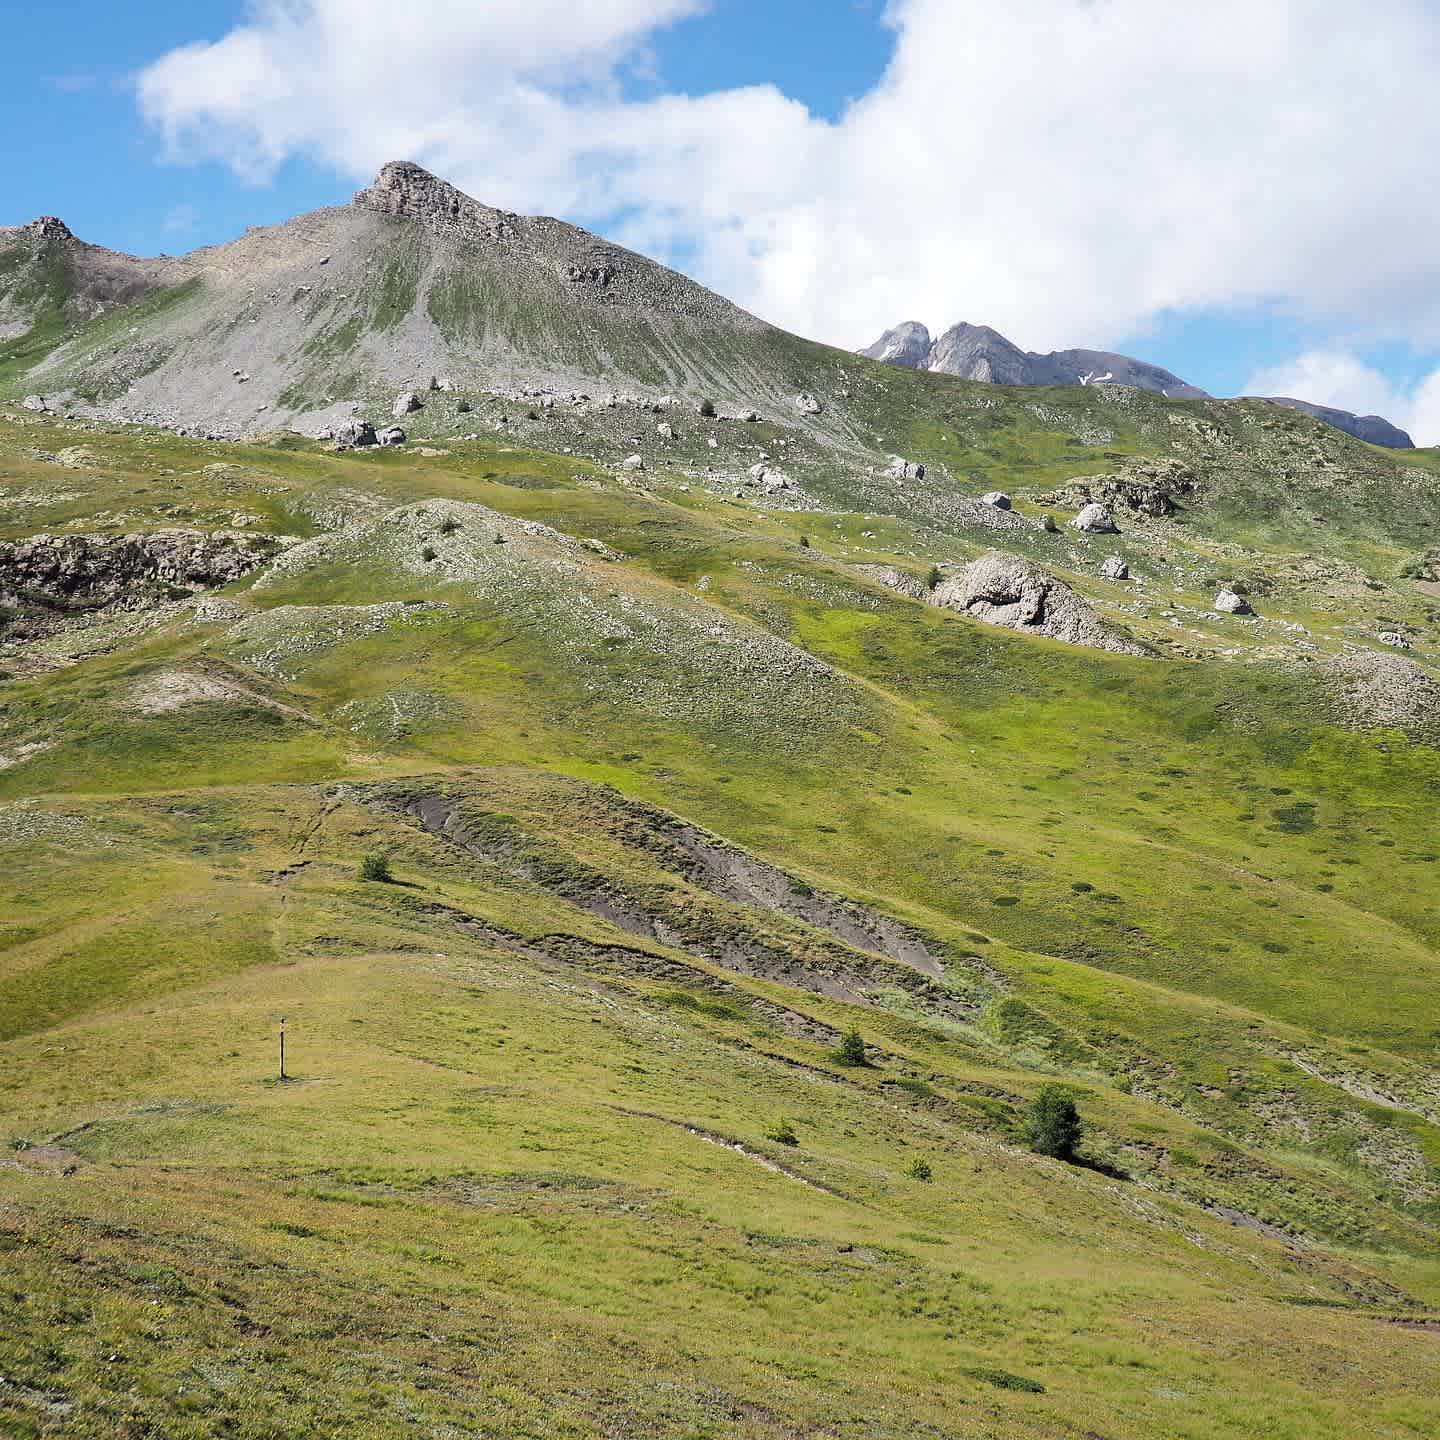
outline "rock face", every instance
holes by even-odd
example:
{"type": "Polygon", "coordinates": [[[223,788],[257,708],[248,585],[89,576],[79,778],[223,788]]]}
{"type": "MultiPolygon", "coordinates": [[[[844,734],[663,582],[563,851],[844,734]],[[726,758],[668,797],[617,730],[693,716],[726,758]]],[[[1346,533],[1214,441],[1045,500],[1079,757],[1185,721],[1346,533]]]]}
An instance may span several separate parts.
{"type": "Polygon", "coordinates": [[[928,369],[932,347],[932,339],[928,328],[919,322],[909,321],[889,330],[873,345],[859,352],[866,357],[905,368],[928,369]]]}
{"type": "Polygon", "coordinates": [[[1411,435],[1378,415],[1361,416],[1351,412],[1288,397],[1256,397],[1265,399],[1269,403],[1306,414],[1368,443],[1392,449],[1415,449],[1411,435]]]}
{"type": "Polygon", "coordinates": [[[993,552],[968,565],[960,574],[944,579],[930,595],[931,604],[952,609],[994,625],[1073,644],[1125,654],[1146,654],[1138,644],[1103,622],[1083,599],[1057,578],[1020,556],[993,552]]]}
{"type": "Polygon", "coordinates": [[[1109,511],[1103,506],[1097,503],[1092,503],[1085,506],[1071,523],[1073,528],[1085,533],[1113,534],[1118,532],[1118,528],[1109,511]]]}
{"type": "Polygon", "coordinates": [[[373,425],[367,421],[351,421],[336,428],[333,432],[333,442],[337,448],[342,450],[371,447],[377,444],[377,435],[373,425]]]}
{"type": "Polygon", "coordinates": [[[991,327],[960,323],[932,342],[928,329],[917,322],[905,322],[860,353],[867,357],[907,368],[928,370],[993,384],[1037,386],[1115,384],[1159,392],[1176,399],[1204,399],[1207,394],[1160,367],[1116,353],[1077,349],[1038,354],[1024,351],[991,327]]]}
{"type": "Polygon", "coordinates": [[[1213,607],[1217,612],[1235,615],[1250,615],[1254,613],[1247,599],[1226,586],[1220,590],[1214,600],[1213,607]]]}
{"type": "Polygon", "coordinates": [[[0,542],[0,603],[24,615],[73,614],[108,609],[140,609],[183,592],[226,585],[248,574],[284,547],[272,536],[167,530],[127,536],[41,535],[17,542],[0,542]]]}
{"type": "Polygon", "coordinates": [[[1120,556],[1110,556],[1100,566],[1100,574],[1105,578],[1118,581],[1130,580],[1130,571],[1127,563],[1120,556]]]}

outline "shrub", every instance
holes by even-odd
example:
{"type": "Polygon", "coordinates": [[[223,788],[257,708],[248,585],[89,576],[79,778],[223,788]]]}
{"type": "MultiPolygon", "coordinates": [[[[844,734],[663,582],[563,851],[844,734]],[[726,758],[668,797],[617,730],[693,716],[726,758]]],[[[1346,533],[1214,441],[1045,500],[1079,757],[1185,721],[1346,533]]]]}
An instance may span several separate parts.
{"type": "Polygon", "coordinates": [[[707,398],[700,401],[698,409],[698,413],[705,418],[715,418],[716,414],[716,408],[713,401],[707,398]]]}
{"type": "Polygon", "coordinates": [[[909,1178],[923,1182],[929,1182],[933,1180],[933,1170],[929,1162],[925,1158],[918,1157],[912,1160],[905,1173],[909,1178]]]}
{"type": "Polygon", "coordinates": [[[832,1054],[833,1061],[839,1065],[856,1068],[866,1067],[870,1064],[865,1043],[858,1029],[853,1028],[844,1035],[838,1048],[832,1054]]]}
{"type": "Polygon", "coordinates": [[[800,547],[808,549],[811,548],[811,543],[809,537],[805,535],[800,535],[799,542],[800,547]]]}
{"type": "Polygon", "coordinates": [[[766,1133],[766,1138],[774,1142],[796,1148],[800,1143],[799,1138],[791,1121],[781,1117],[766,1133]]]}
{"type": "Polygon", "coordinates": [[[1082,1123],[1072,1093],[1064,1086],[1052,1084],[1043,1087],[1032,1103],[1027,1121],[1026,1138],[1035,1153],[1067,1161],[1073,1161],[1082,1131],[1082,1123]]]}
{"type": "Polygon", "coordinates": [[[373,852],[363,857],[359,871],[359,877],[362,881],[381,883],[389,883],[394,881],[387,856],[373,852]]]}
{"type": "Polygon", "coordinates": [[[434,561],[438,557],[438,553],[434,546],[427,544],[421,549],[421,557],[424,562],[429,563],[434,561]]]}

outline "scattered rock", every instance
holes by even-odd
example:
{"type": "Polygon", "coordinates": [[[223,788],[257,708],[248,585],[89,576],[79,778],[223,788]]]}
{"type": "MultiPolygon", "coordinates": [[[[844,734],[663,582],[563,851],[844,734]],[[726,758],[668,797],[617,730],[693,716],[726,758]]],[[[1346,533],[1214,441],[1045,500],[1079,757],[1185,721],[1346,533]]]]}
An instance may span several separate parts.
{"type": "Polygon", "coordinates": [[[1234,615],[1246,616],[1254,613],[1248,600],[1229,587],[1225,587],[1218,592],[1212,606],[1217,612],[1234,615]]]}
{"type": "Polygon", "coordinates": [[[1393,726],[1431,731],[1440,725],[1440,683],[1412,659],[1397,655],[1369,651],[1337,658],[1328,668],[1345,719],[1366,726],[1393,726]]]}
{"type": "Polygon", "coordinates": [[[413,391],[403,392],[398,396],[392,409],[393,418],[400,419],[423,408],[423,402],[419,394],[413,391]]]}
{"type": "Polygon", "coordinates": [[[1139,655],[1147,653],[1127,635],[1106,625],[1082,598],[1057,578],[1020,556],[993,552],[973,562],[957,575],[943,579],[929,597],[932,604],[958,611],[994,625],[1078,645],[1119,653],[1139,655]]]}
{"type": "Polygon", "coordinates": [[[1084,533],[1102,533],[1107,534],[1118,533],[1118,528],[1109,511],[1103,506],[1097,503],[1092,503],[1085,506],[1071,523],[1072,527],[1084,533]]]}
{"type": "Polygon", "coordinates": [[[1120,556],[1110,556],[1102,564],[1100,568],[1100,574],[1105,578],[1118,581],[1125,581],[1131,578],[1128,565],[1120,556]]]}
{"type": "Polygon", "coordinates": [[[983,502],[998,510],[1007,511],[1012,510],[1012,498],[1004,492],[998,491],[987,492],[982,498],[983,502]]]}
{"type": "Polygon", "coordinates": [[[796,396],[794,402],[795,407],[800,413],[808,415],[818,415],[824,412],[824,403],[815,396],[807,392],[796,396]]]}

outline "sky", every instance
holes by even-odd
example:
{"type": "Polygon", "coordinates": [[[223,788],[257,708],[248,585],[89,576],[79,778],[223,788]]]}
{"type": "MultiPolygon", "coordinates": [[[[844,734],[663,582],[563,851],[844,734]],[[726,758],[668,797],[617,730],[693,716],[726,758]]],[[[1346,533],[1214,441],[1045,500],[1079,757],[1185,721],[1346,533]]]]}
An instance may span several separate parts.
{"type": "Polygon", "coordinates": [[[413,159],[496,207],[563,216],[685,270],[773,323],[850,349],[900,321],[989,323],[1026,348],[1111,347],[1154,362],[1217,394],[1287,394],[1393,419],[1426,444],[1440,443],[1440,201],[1433,160],[1440,147],[1440,0],[1004,0],[470,0],[145,0],[72,0],[65,6],[14,5],[6,25],[12,63],[0,101],[6,145],[0,224],[56,213],[83,239],[140,254],[179,253],[346,198],[389,159],[413,159]]]}

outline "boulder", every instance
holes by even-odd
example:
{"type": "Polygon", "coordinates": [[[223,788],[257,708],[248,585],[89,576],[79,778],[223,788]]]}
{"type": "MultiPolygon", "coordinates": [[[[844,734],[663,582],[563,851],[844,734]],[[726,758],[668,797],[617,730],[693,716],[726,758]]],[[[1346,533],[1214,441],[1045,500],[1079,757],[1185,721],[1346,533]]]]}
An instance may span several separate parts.
{"type": "Polygon", "coordinates": [[[1007,511],[1012,510],[1012,501],[1010,496],[1004,492],[998,491],[993,491],[985,494],[982,498],[983,502],[998,510],[1007,511]]]}
{"type": "Polygon", "coordinates": [[[1103,506],[1097,503],[1092,503],[1085,506],[1071,523],[1072,527],[1082,532],[1111,534],[1118,533],[1118,528],[1109,511],[1103,506]]]}
{"type": "Polygon", "coordinates": [[[759,413],[752,409],[743,409],[736,414],[736,419],[743,423],[758,423],[760,419],[759,413]]]}
{"type": "Polygon", "coordinates": [[[373,425],[369,421],[353,420],[337,426],[332,433],[335,447],[340,450],[371,447],[378,443],[376,432],[373,425]]]}
{"type": "Polygon", "coordinates": [[[642,471],[646,468],[643,456],[637,453],[629,456],[624,459],[622,463],[622,468],[631,471],[642,471]]]}
{"type": "Polygon", "coordinates": [[[398,426],[390,426],[376,433],[376,443],[381,446],[393,446],[403,444],[407,439],[406,432],[398,426]]]}
{"type": "Polygon", "coordinates": [[[925,478],[926,470],[924,464],[908,462],[902,456],[891,456],[888,466],[883,473],[886,478],[898,480],[921,480],[925,478]]]}
{"type": "Polygon", "coordinates": [[[399,419],[422,409],[424,404],[419,394],[413,391],[407,391],[398,396],[392,409],[393,418],[399,419]]]}
{"type": "Polygon", "coordinates": [[[24,397],[22,401],[22,407],[27,410],[39,413],[46,413],[48,408],[45,397],[31,394],[24,397]]]}
{"type": "Polygon", "coordinates": [[[1229,587],[1224,587],[1218,593],[1214,601],[1214,608],[1217,612],[1235,615],[1250,615],[1254,613],[1249,601],[1229,587]]]}
{"type": "Polygon", "coordinates": [[[1118,581],[1130,580],[1130,571],[1127,563],[1120,556],[1110,556],[1102,564],[1100,568],[1100,574],[1105,578],[1118,581]]]}
{"type": "Polygon", "coordinates": [[[1074,644],[1118,653],[1139,655],[1147,653],[1123,632],[1106,625],[1082,598],[1057,578],[1020,556],[995,551],[973,562],[958,574],[943,579],[930,594],[930,604],[952,609],[994,625],[1074,644]]]}
{"type": "Polygon", "coordinates": [[[676,437],[676,433],[673,426],[667,422],[657,425],[657,434],[662,440],[669,441],[674,441],[676,437]]]}
{"type": "Polygon", "coordinates": [[[801,414],[810,415],[820,415],[824,409],[823,402],[809,392],[796,395],[794,402],[795,407],[801,414]]]}

